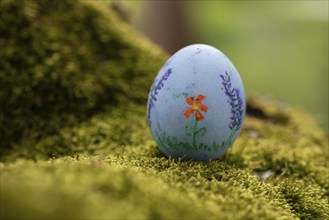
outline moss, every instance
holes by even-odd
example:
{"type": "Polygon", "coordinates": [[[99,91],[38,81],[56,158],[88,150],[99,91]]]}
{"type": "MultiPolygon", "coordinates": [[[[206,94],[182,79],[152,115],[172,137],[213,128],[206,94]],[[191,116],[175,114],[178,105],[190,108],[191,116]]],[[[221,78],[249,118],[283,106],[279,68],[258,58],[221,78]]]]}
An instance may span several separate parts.
{"type": "Polygon", "coordinates": [[[0,6],[1,54],[0,87],[0,105],[5,107],[0,109],[1,161],[0,166],[1,174],[0,219],[83,219],[114,219],[125,218],[174,219],[178,218],[201,219],[329,219],[328,136],[318,129],[311,117],[292,108],[265,98],[248,97],[248,113],[240,136],[232,148],[220,159],[206,163],[165,158],[155,145],[147,126],[145,114],[146,97],[156,72],[168,56],[117,18],[114,12],[102,2],[76,1],[1,1],[0,6]]]}
{"type": "Polygon", "coordinates": [[[36,140],[55,133],[60,128],[67,126],[73,126],[89,117],[96,112],[100,111],[106,106],[117,106],[126,102],[145,103],[149,89],[147,85],[152,83],[153,77],[150,73],[156,72],[166,58],[163,52],[140,36],[132,31],[130,27],[117,19],[113,11],[103,12],[98,8],[104,6],[86,2],[81,3],[73,1],[15,1],[2,1],[0,10],[1,16],[0,30],[1,36],[0,43],[1,47],[0,72],[0,103],[2,107],[0,113],[0,129],[1,149],[9,149],[18,144],[27,137],[36,140]]]}

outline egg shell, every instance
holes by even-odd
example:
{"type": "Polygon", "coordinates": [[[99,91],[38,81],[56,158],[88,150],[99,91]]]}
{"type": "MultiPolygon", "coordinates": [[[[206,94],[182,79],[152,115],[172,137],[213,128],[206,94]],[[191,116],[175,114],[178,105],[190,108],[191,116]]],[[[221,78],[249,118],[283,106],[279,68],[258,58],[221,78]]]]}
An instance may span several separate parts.
{"type": "Polygon", "coordinates": [[[220,51],[212,46],[201,44],[195,44],[183,48],[174,54],[162,67],[158,73],[150,90],[147,107],[147,113],[148,123],[153,137],[159,148],[166,156],[176,158],[181,157],[201,161],[215,160],[226,152],[232,145],[240,133],[246,112],[246,105],[244,88],[242,81],[238,72],[230,60],[220,51]]]}

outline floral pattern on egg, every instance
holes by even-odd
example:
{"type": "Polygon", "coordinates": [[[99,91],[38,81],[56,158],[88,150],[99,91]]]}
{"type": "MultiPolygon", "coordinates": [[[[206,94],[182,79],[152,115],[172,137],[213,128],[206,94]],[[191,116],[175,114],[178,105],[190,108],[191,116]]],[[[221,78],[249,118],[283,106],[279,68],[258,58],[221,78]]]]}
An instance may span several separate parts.
{"type": "Polygon", "coordinates": [[[244,120],[246,108],[244,88],[240,77],[237,71],[233,65],[224,54],[215,48],[207,45],[197,44],[185,47],[174,54],[161,69],[155,79],[150,91],[147,107],[147,116],[150,129],[153,136],[160,150],[166,155],[174,158],[183,157],[190,159],[201,161],[207,161],[216,159],[225,153],[230,146],[232,145],[239,134],[244,120]]]}

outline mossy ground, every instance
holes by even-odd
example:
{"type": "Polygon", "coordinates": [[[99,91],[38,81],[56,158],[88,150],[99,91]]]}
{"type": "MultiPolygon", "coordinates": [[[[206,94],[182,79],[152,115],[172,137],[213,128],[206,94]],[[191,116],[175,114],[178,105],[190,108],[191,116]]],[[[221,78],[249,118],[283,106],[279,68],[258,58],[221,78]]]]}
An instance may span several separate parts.
{"type": "Polygon", "coordinates": [[[205,163],[164,157],[155,145],[147,126],[145,113],[146,97],[155,74],[167,57],[162,51],[137,34],[100,3],[73,1],[1,1],[0,6],[1,55],[0,84],[1,186],[1,219],[101,219],[138,218],[161,219],[177,218],[204,219],[329,219],[329,209],[328,136],[318,129],[310,117],[286,106],[261,98],[248,98],[248,113],[241,135],[231,149],[220,159],[205,163]]]}

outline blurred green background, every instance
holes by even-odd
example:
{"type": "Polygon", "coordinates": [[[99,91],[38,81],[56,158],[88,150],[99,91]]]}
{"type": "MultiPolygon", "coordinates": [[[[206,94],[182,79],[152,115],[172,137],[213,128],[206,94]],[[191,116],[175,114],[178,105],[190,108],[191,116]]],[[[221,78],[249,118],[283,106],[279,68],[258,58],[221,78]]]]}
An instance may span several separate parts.
{"type": "Polygon", "coordinates": [[[231,60],[239,71],[245,85],[247,95],[267,95],[286,102],[304,111],[310,112],[324,130],[328,132],[328,1],[181,1],[117,1],[119,10],[128,16],[128,20],[157,43],[162,45],[170,54],[186,45],[194,43],[203,43],[213,45],[225,53],[231,60]]]}

